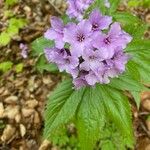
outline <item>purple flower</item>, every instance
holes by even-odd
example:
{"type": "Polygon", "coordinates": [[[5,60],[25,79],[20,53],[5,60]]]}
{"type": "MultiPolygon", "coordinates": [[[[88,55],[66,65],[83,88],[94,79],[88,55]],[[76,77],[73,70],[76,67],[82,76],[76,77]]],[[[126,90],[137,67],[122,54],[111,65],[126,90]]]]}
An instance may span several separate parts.
{"type": "Polygon", "coordinates": [[[28,48],[26,44],[20,43],[20,45],[19,46],[22,51],[21,52],[21,56],[26,59],[28,56],[28,48]]]}
{"type": "Polygon", "coordinates": [[[78,18],[76,19],[81,20],[83,18],[83,14],[84,12],[94,0],[67,0],[68,6],[68,8],[66,12],[69,17],[72,18],[78,18]]]}
{"type": "Polygon", "coordinates": [[[45,48],[44,53],[45,51],[45,55],[48,61],[51,62],[56,63],[58,65],[59,69],[61,72],[64,71],[68,72],[69,73],[74,77],[77,77],[78,73],[77,67],[79,64],[79,59],[76,57],[74,57],[70,55],[70,51],[67,49],[50,48],[49,48],[45,48]]]}
{"type": "Polygon", "coordinates": [[[98,78],[93,71],[89,71],[89,72],[85,77],[85,79],[88,84],[88,85],[93,86],[98,82],[98,78]]]}
{"type": "Polygon", "coordinates": [[[44,35],[44,37],[51,40],[55,40],[56,47],[59,48],[63,48],[64,44],[63,39],[63,32],[64,26],[62,20],[56,17],[52,17],[51,20],[51,28],[46,31],[44,35]]]}
{"type": "Polygon", "coordinates": [[[80,68],[87,71],[92,70],[94,70],[99,67],[102,60],[104,60],[101,56],[101,55],[100,51],[96,50],[95,51],[92,49],[90,49],[86,48],[82,56],[82,57],[84,61],[80,64],[80,68]]]}
{"type": "Polygon", "coordinates": [[[44,51],[46,57],[49,62],[51,62],[59,64],[63,63],[64,56],[65,57],[67,57],[67,53],[65,49],[59,49],[55,47],[53,48],[45,48],[44,51]]]}
{"type": "Polygon", "coordinates": [[[75,25],[77,24],[72,24],[68,26],[68,27],[64,29],[64,41],[69,43],[71,46],[71,53],[76,56],[81,56],[83,53],[83,51],[86,45],[88,45],[91,40],[91,29],[92,27],[88,20],[82,20],[79,24],[75,25]]]}
{"type": "Polygon", "coordinates": [[[107,59],[111,58],[114,54],[114,49],[118,47],[120,47],[124,49],[128,43],[132,40],[132,37],[128,34],[126,32],[122,31],[119,23],[115,23],[111,25],[110,31],[106,34],[100,33],[95,35],[93,42],[92,42],[94,47],[101,50],[101,52],[105,59],[107,59]]]}
{"type": "MultiPolygon", "coordinates": [[[[117,77],[125,71],[125,67],[130,57],[122,51],[126,48],[127,44],[133,39],[129,34],[122,30],[120,24],[116,22],[111,25],[112,21],[112,17],[108,16],[103,16],[98,10],[94,10],[90,15],[88,19],[81,20],[77,23],[71,22],[64,26],[61,20],[56,18],[56,17],[52,19],[52,28],[48,30],[45,34],[47,38],[55,41],[56,45],[54,48],[45,48],[44,52],[48,61],[56,64],[61,72],[65,71],[71,75],[73,79],[73,83],[76,89],[78,89],[84,86],[93,86],[97,83],[104,84],[108,84],[111,78],[117,77]],[[107,32],[104,32],[105,29],[107,29],[107,32]]],[[[70,14],[70,17],[77,17],[77,16],[81,19],[83,14],[83,11],[88,8],[89,4],[93,1],[89,0],[68,0],[69,6],[68,10],[70,14]]]]}
{"type": "Polygon", "coordinates": [[[95,10],[90,14],[89,19],[89,20],[92,25],[92,30],[94,31],[98,31],[102,30],[107,29],[112,22],[112,17],[106,16],[102,16],[102,15],[99,10],[95,9],[97,10],[95,10]]]}
{"type": "Polygon", "coordinates": [[[86,74],[87,76],[89,72],[84,70],[80,70],[78,76],[78,77],[73,79],[73,84],[74,84],[76,89],[78,89],[84,86],[87,86],[88,84],[85,78],[86,74]]]}
{"type": "Polygon", "coordinates": [[[129,60],[129,56],[127,54],[123,53],[123,50],[122,49],[118,47],[118,48],[115,49],[115,53],[113,57],[114,58],[109,59],[111,60],[106,60],[107,65],[108,69],[106,73],[108,76],[112,78],[112,77],[116,77],[117,76],[125,71],[125,65],[128,61],[129,60]]]}

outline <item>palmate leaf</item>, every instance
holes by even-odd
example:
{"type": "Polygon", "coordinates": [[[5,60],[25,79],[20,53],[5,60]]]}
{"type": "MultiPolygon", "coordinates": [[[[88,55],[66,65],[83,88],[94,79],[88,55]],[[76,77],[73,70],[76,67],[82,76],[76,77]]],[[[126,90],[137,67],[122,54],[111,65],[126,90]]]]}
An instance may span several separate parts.
{"type": "Polygon", "coordinates": [[[137,65],[136,64],[138,71],[140,74],[142,82],[146,83],[150,83],[150,66],[149,68],[150,64],[150,40],[134,40],[134,41],[130,43],[126,49],[126,52],[130,54],[132,57],[132,59],[137,65]]]}
{"type": "Polygon", "coordinates": [[[86,88],[86,90],[83,98],[81,104],[77,113],[77,125],[78,133],[80,144],[82,150],[92,150],[96,143],[98,139],[103,126],[104,126],[105,122],[105,113],[103,104],[100,97],[99,92],[97,88],[86,88]]]}
{"type": "Polygon", "coordinates": [[[104,106],[106,110],[109,119],[113,121],[118,128],[120,132],[121,132],[123,136],[126,140],[126,144],[130,147],[132,147],[134,142],[133,133],[132,127],[131,114],[130,106],[128,100],[122,93],[117,90],[113,88],[111,88],[106,85],[107,86],[98,86],[99,89],[101,94],[102,99],[104,103],[104,106]]]}
{"type": "Polygon", "coordinates": [[[56,134],[57,129],[62,125],[66,124],[68,122],[73,118],[75,118],[75,123],[77,128],[80,145],[81,150],[91,150],[95,147],[96,143],[99,139],[100,135],[107,120],[113,121],[118,128],[118,131],[121,133],[125,140],[125,144],[130,147],[134,144],[132,131],[131,122],[130,106],[127,99],[117,90],[108,86],[100,85],[95,86],[97,87],[88,87],[77,90],[72,89],[72,85],[71,80],[66,80],[61,83],[56,89],[50,97],[47,106],[45,113],[45,122],[44,137],[49,138],[56,134]]]}
{"type": "Polygon", "coordinates": [[[72,85],[71,80],[67,80],[67,81],[62,82],[59,86],[51,96],[51,98],[48,104],[47,103],[47,108],[45,112],[45,127],[44,134],[45,138],[49,138],[56,130],[59,126],[64,124],[68,122],[75,114],[77,108],[80,102],[81,101],[84,94],[85,89],[84,88],[78,91],[74,91],[72,88],[72,85]]]}
{"type": "Polygon", "coordinates": [[[120,22],[124,25],[130,24],[134,25],[135,24],[141,23],[141,20],[135,16],[134,17],[131,13],[125,12],[117,12],[113,14],[113,16],[115,20],[120,22]]]}

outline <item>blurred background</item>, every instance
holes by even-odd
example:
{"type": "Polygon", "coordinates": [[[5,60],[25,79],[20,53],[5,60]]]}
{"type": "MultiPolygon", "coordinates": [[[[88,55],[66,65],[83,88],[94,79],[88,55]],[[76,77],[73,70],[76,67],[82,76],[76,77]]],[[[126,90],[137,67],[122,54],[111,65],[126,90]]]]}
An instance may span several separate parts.
{"type": "MultiPolygon", "coordinates": [[[[42,139],[42,132],[44,124],[43,114],[47,96],[54,88],[61,79],[61,75],[55,72],[55,68],[49,68],[45,62],[43,62],[43,57],[37,55],[31,51],[32,43],[35,39],[41,37],[46,30],[50,25],[50,17],[54,15],[57,16],[61,15],[65,12],[66,6],[65,0],[0,0],[0,150],[72,150],[76,150],[77,146],[76,131],[74,125],[72,124],[64,128],[64,130],[59,137],[54,137],[53,143],[42,139]],[[20,47],[21,43],[25,44],[26,48],[24,49],[20,47]]],[[[141,93],[141,104],[139,112],[133,102],[132,104],[132,98],[129,93],[127,93],[131,101],[133,116],[133,125],[137,141],[136,148],[138,150],[150,150],[150,92],[141,93]]],[[[145,33],[145,38],[150,39],[150,0],[123,0],[117,10],[122,11],[131,12],[137,16],[149,26],[148,30],[145,33]]],[[[120,137],[118,135],[105,135],[111,137],[115,144],[120,137]]],[[[98,144],[96,150],[100,149],[98,144]]]]}

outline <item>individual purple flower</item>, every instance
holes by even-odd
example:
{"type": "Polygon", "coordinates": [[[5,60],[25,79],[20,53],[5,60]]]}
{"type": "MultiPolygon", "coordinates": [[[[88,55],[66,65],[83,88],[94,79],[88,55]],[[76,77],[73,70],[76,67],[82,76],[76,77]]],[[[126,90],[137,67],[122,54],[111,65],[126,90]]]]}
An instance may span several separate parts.
{"type": "Polygon", "coordinates": [[[56,17],[52,17],[51,20],[51,28],[46,31],[44,35],[44,37],[51,40],[55,40],[55,44],[57,45],[54,45],[58,48],[63,48],[64,44],[63,38],[63,34],[64,26],[62,20],[56,17]]]}
{"type": "Polygon", "coordinates": [[[112,58],[108,60],[106,60],[107,66],[107,70],[106,72],[107,76],[113,78],[113,77],[117,77],[117,76],[125,71],[125,66],[129,59],[129,56],[127,54],[123,53],[123,50],[122,49],[118,47],[118,48],[115,49],[115,52],[113,58],[112,58]]]}
{"type": "Polygon", "coordinates": [[[76,19],[81,20],[83,18],[83,14],[84,12],[94,0],[67,0],[68,6],[68,8],[66,12],[69,17],[72,18],[78,18],[76,19]]]}
{"type": "Polygon", "coordinates": [[[71,53],[76,56],[81,56],[83,53],[83,51],[86,45],[88,45],[91,40],[91,29],[92,27],[88,20],[82,20],[79,24],[75,25],[77,24],[72,24],[68,26],[68,27],[64,29],[64,41],[69,43],[71,46],[71,53]]]}
{"type": "Polygon", "coordinates": [[[100,33],[95,35],[94,39],[92,43],[95,48],[100,49],[101,49],[101,53],[102,53],[105,59],[107,59],[111,58],[114,54],[114,49],[118,47],[120,47],[124,49],[127,45],[132,39],[132,37],[124,31],[122,31],[119,23],[116,23],[112,24],[109,32],[107,33],[109,34],[100,33]]]}
{"type": "Polygon", "coordinates": [[[63,63],[64,59],[64,57],[67,57],[67,53],[65,49],[63,48],[64,49],[59,49],[55,47],[53,48],[45,48],[44,51],[46,57],[49,62],[57,63],[58,64],[63,63]]]}
{"type": "Polygon", "coordinates": [[[19,48],[20,46],[21,52],[21,56],[26,59],[28,56],[28,48],[26,44],[20,43],[19,48]]]}
{"type": "Polygon", "coordinates": [[[101,62],[104,60],[101,56],[101,55],[100,51],[87,48],[84,50],[83,56],[82,54],[82,57],[84,61],[80,64],[80,68],[87,71],[92,70],[94,70],[99,67],[101,62]]]}
{"type": "Polygon", "coordinates": [[[69,0],[67,1],[68,5],[68,8],[66,12],[67,15],[71,18],[78,18],[76,19],[81,20],[83,18],[83,14],[81,13],[83,13],[81,9],[80,11],[76,4],[76,0],[69,0]]]}
{"type": "Polygon", "coordinates": [[[78,76],[78,77],[73,79],[73,84],[74,84],[76,89],[78,89],[84,86],[87,86],[88,84],[85,78],[86,74],[87,76],[89,72],[84,70],[80,70],[78,76]]]}
{"type": "Polygon", "coordinates": [[[92,30],[94,31],[98,31],[102,30],[107,29],[112,22],[112,17],[108,16],[102,16],[102,15],[99,10],[96,9],[90,14],[89,19],[89,20],[92,25],[92,30]]]}
{"type": "Polygon", "coordinates": [[[76,57],[74,57],[70,55],[70,51],[67,49],[50,48],[45,48],[44,53],[45,51],[45,55],[48,61],[51,62],[56,63],[58,67],[61,72],[64,71],[65,71],[71,74],[74,78],[77,77],[78,73],[77,67],[79,64],[79,59],[76,57]]]}
{"type": "Polygon", "coordinates": [[[92,70],[90,71],[89,72],[85,77],[85,79],[88,84],[88,85],[93,86],[97,83],[98,83],[99,79],[98,81],[98,78],[92,70]]]}

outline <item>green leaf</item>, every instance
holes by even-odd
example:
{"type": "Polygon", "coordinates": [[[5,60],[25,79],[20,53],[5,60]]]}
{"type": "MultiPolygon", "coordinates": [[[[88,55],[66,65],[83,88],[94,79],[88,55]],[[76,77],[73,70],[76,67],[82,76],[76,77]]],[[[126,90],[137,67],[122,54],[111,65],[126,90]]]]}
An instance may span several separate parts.
{"type": "Polygon", "coordinates": [[[0,63],[0,71],[2,71],[4,73],[11,69],[13,64],[11,61],[8,61],[0,63]]]}
{"type": "Polygon", "coordinates": [[[138,40],[143,38],[144,36],[145,31],[147,30],[148,26],[141,22],[142,23],[134,24],[130,25],[132,24],[128,24],[123,27],[126,32],[130,34],[133,38],[134,40],[137,39],[138,39],[138,40]]]}
{"type": "Polygon", "coordinates": [[[78,134],[80,145],[82,150],[92,150],[96,143],[99,138],[100,132],[105,123],[105,113],[103,104],[101,98],[99,94],[100,91],[96,88],[86,88],[86,90],[79,108],[78,110],[76,124],[77,124],[78,134]]]}
{"type": "Polygon", "coordinates": [[[20,63],[16,65],[15,68],[16,72],[18,73],[22,72],[24,65],[23,63],[20,63]]]}
{"type": "Polygon", "coordinates": [[[9,43],[11,39],[8,33],[4,31],[4,33],[3,31],[0,35],[0,46],[5,46],[9,43]]]}
{"type": "Polygon", "coordinates": [[[126,140],[126,144],[130,147],[133,147],[134,142],[133,133],[131,117],[131,112],[129,103],[127,98],[119,91],[113,88],[111,88],[108,86],[98,86],[98,87],[100,91],[103,102],[106,110],[106,114],[108,115],[109,119],[113,121],[118,128],[118,129],[125,139],[126,140]]]}
{"type": "Polygon", "coordinates": [[[143,39],[145,40],[135,40],[130,43],[125,50],[127,52],[134,54],[140,54],[144,52],[145,53],[146,51],[149,55],[150,53],[150,40],[149,40],[143,39]]]}
{"type": "Polygon", "coordinates": [[[49,46],[49,48],[54,46],[54,41],[49,40],[45,39],[47,38],[41,37],[37,39],[33,42],[32,43],[31,47],[32,45],[32,51],[33,55],[38,56],[43,53],[44,53],[44,48],[48,48],[49,46]]]}
{"type": "Polygon", "coordinates": [[[52,95],[49,103],[47,106],[47,108],[45,114],[45,127],[44,134],[45,138],[49,138],[52,134],[54,132],[55,132],[58,127],[68,122],[74,116],[78,106],[80,102],[81,101],[84,94],[85,89],[81,89],[77,91],[72,90],[72,84],[70,84],[70,80],[62,83],[55,91],[52,95]],[[55,119],[54,117],[55,114],[55,119]],[[60,106],[62,107],[59,107],[60,106]]]}
{"type": "Polygon", "coordinates": [[[133,57],[133,59],[138,65],[138,70],[139,70],[142,81],[142,82],[146,83],[150,83],[150,77],[149,79],[150,75],[150,66],[149,68],[150,64],[150,60],[149,62],[150,58],[149,55],[149,51],[147,55],[146,51],[145,53],[137,55],[135,56],[137,57],[133,57]]]}
{"type": "Polygon", "coordinates": [[[131,91],[132,96],[133,96],[138,109],[139,109],[141,100],[140,97],[140,92],[131,91]]]}
{"type": "Polygon", "coordinates": [[[24,27],[27,23],[28,22],[24,19],[12,18],[9,20],[9,27],[12,28],[10,27],[14,26],[19,29],[24,27]]]}
{"type": "Polygon", "coordinates": [[[115,20],[120,22],[124,24],[124,25],[128,25],[128,24],[132,25],[136,24],[141,23],[141,20],[135,16],[134,17],[131,13],[125,12],[118,12],[114,14],[113,13],[113,18],[114,16],[115,20]]]}
{"type": "Polygon", "coordinates": [[[8,33],[10,37],[14,37],[13,36],[19,33],[19,28],[15,26],[9,26],[7,30],[8,33]]]}
{"type": "Polygon", "coordinates": [[[116,150],[116,149],[113,143],[111,142],[113,141],[107,140],[106,141],[102,143],[101,150],[116,150]]]}
{"type": "Polygon", "coordinates": [[[9,6],[12,6],[18,2],[18,0],[5,0],[5,4],[9,6]]]}
{"type": "Polygon", "coordinates": [[[36,63],[36,67],[39,72],[42,73],[44,72],[44,70],[48,71],[52,73],[54,73],[58,72],[58,68],[55,64],[47,62],[47,60],[46,60],[44,55],[41,55],[38,59],[36,63]]]}
{"type": "Polygon", "coordinates": [[[110,4],[109,13],[110,14],[114,13],[117,9],[120,2],[120,0],[109,0],[110,4]]]}
{"type": "Polygon", "coordinates": [[[140,82],[141,81],[140,74],[138,68],[138,64],[131,60],[131,61],[128,62],[127,67],[126,73],[130,74],[128,75],[130,76],[135,80],[139,81],[140,82]]]}
{"type": "Polygon", "coordinates": [[[108,85],[112,87],[123,91],[127,90],[128,91],[134,91],[138,92],[144,90],[145,88],[141,83],[135,80],[131,77],[128,75],[120,75],[119,78],[117,78],[111,79],[110,85],[109,83],[108,85]]]}

